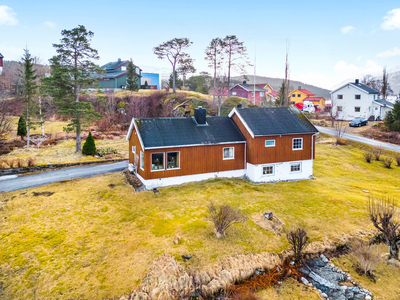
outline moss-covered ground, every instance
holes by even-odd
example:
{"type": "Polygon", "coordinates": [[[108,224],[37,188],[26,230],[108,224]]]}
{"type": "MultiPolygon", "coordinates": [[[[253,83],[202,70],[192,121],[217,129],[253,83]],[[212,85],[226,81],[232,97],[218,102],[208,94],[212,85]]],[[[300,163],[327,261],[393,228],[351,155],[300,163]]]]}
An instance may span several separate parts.
{"type": "MultiPolygon", "coordinates": [[[[99,299],[116,297],[129,292],[138,284],[155,257],[163,253],[171,254],[182,263],[181,254],[190,254],[194,257],[186,265],[204,266],[236,253],[269,251],[278,252],[288,248],[284,235],[277,236],[260,228],[249,219],[230,228],[225,239],[219,240],[214,237],[212,224],[206,219],[208,204],[212,201],[216,204],[226,203],[238,207],[247,215],[257,212],[272,211],[284,221],[287,227],[299,225],[305,227],[313,241],[357,231],[362,229],[371,228],[366,211],[367,195],[379,196],[386,193],[396,198],[400,188],[400,168],[386,169],[379,162],[365,163],[361,151],[352,145],[335,147],[320,142],[317,146],[314,172],[315,180],[308,180],[254,185],[242,179],[219,179],[159,189],[159,195],[149,191],[135,193],[119,173],[103,175],[87,179],[78,179],[30,189],[0,194],[0,200],[4,206],[0,214],[1,233],[0,254],[1,299],[99,299]],[[171,241],[175,235],[182,236],[181,242],[176,245],[171,241]]],[[[375,289],[378,296],[381,290],[375,289]]],[[[386,279],[382,276],[381,284],[386,279]]]]}

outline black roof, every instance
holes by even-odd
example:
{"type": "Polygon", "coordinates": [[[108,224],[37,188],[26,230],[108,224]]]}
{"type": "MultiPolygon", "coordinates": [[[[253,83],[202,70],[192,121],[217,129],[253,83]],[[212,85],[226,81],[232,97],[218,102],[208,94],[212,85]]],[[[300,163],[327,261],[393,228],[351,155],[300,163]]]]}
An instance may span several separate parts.
{"type": "Polygon", "coordinates": [[[370,94],[379,94],[379,92],[363,84],[359,83],[350,82],[350,84],[361,89],[370,94]]]}
{"type": "Polygon", "coordinates": [[[318,131],[310,121],[302,114],[300,110],[295,107],[253,107],[251,108],[239,108],[237,111],[251,129],[255,136],[290,134],[313,133],[317,133],[318,131]]]}
{"type": "Polygon", "coordinates": [[[157,118],[135,119],[141,137],[145,148],[181,146],[217,144],[239,142],[245,142],[246,140],[234,122],[227,116],[221,116],[217,117],[206,117],[207,126],[197,126],[193,118],[157,118]]]}
{"type": "Polygon", "coordinates": [[[381,106],[385,106],[389,107],[393,109],[394,107],[394,103],[390,102],[385,99],[375,99],[377,100],[372,100],[375,102],[381,105],[381,106]]]}

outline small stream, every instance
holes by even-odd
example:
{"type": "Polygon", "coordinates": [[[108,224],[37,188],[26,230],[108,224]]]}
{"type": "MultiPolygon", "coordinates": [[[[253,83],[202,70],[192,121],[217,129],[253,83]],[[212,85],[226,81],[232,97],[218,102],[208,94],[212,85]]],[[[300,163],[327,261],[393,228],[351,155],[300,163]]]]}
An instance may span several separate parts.
{"type": "Polygon", "coordinates": [[[351,279],[350,275],[344,272],[329,262],[325,256],[321,254],[319,258],[308,260],[305,265],[299,268],[299,271],[304,275],[301,279],[302,283],[307,285],[316,287],[323,298],[333,300],[371,300],[372,296],[370,292],[358,285],[353,281],[351,279]]]}

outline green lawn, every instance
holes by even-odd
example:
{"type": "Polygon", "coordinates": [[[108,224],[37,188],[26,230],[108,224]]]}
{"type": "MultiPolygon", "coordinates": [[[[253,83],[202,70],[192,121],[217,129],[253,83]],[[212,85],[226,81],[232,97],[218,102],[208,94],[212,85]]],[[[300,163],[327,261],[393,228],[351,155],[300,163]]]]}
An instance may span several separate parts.
{"type": "Polygon", "coordinates": [[[346,234],[371,227],[366,213],[367,195],[378,195],[387,194],[396,197],[400,188],[400,168],[384,169],[379,162],[365,163],[361,151],[351,146],[334,147],[322,143],[316,145],[315,180],[254,185],[242,179],[218,179],[172,187],[160,188],[160,194],[154,194],[150,191],[135,193],[125,182],[121,174],[109,174],[87,179],[78,179],[26,190],[0,194],[0,200],[4,206],[0,213],[1,227],[0,260],[0,278],[3,288],[1,298],[12,299],[41,298],[74,299],[113,298],[132,291],[144,275],[155,257],[163,253],[172,254],[181,263],[181,254],[192,254],[196,258],[187,263],[190,268],[192,261],[200,268],[237,253],[267,252],[280,252],[288,247],[284,235],[277,236],[258,227],[251,219],[228,230],[226,239],[218,240],[214,237],[212,224],[206,219],[208,204],[212,201],[217,204],[226,203],[238,207],[247,215],[271,210],[284,221],[287,227],[300,225],[305,227],[313,241],[346,234]],[[183,238],[177,246],[171,242],[176,233],[183,238]],[[52,192],[51,196],[33,193],[52,192]]]}

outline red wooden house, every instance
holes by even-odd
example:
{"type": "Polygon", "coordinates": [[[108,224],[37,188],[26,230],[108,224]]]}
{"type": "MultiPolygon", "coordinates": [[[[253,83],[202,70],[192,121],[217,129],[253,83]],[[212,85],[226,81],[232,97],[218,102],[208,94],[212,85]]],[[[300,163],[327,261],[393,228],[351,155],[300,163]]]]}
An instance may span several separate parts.
{"type": "Polygon", "coordinates": [[[265,95],[266,91],[261,87],[257,85],[250,84],[246,84],[246,82],[243,82],[243,84],[237,84],[231,88],[230,89],[230,95],[239,97],[246,98],[251,102],[256,105],[258,105],[263,102],[263,98],[265,95]]]}
{"type": "Polygon", "coordinates": [[[234,108],[228,116],[216,117],[206,117],[206,109],[198,107],[193,118],[167,118],[133,119],[127,135],[130,149],[129,160],[129,170],[136,172],[137,176],[148,189],[160,186],[165,186],[203,180],[218,177],[245,177],[254,182],[270,182],[274,181],[307,179],[312,177],[313,161],[315,154],[315,142],[314,135],[319,132],[296,107],[250,108],[234,108]]]}

